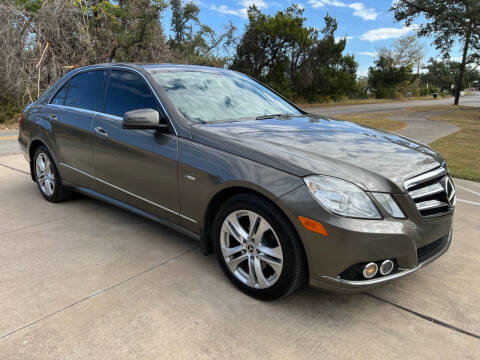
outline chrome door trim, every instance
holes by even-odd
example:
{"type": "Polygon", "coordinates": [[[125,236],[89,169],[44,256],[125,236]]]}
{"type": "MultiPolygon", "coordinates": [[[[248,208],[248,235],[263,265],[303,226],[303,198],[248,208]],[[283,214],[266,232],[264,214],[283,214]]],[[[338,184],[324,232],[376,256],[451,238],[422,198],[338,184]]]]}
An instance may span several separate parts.
{"type": "Polygon", "coordinates": [[[181,218],[185,219],[194,223],[197,223],[197,221],[186,216],[182,214],[179,214],[181,218]]]}
{"type": "Polygon", "coordinates": [[[116,189],[136,198],[137,198],[150,204],[160,208],[173,214],[178,215],[183,218],[195,223],[197,223],[197,221],[183,215],[178,212],[172,210],[142,197],[128,191],[119,187],[108,182],[91,175],[74,167],[60,161],[60,165],[68,168],[84,175],[116,189]]]}

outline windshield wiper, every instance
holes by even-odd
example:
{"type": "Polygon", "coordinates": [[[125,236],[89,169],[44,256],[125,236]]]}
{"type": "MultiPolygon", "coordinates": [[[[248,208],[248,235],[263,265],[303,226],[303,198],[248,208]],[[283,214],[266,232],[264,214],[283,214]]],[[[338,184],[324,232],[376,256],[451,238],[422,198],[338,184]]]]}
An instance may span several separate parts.
{"type": "Polygon", "coordinates": [[[261,120],[274,118],[279,117],[285,117],[289,118],[290,117],[298,115],[296,114],[272,114],[268,115],[264,115],[256,117],[256,120],[261,120]]]}
{"type": "Polygon", "coordinates": [[[264,115],[256,117],[256,120],[270,119],[271,118],[280,117],[283,115],[281,114],[272,114],[270,115],[264,115]]]}

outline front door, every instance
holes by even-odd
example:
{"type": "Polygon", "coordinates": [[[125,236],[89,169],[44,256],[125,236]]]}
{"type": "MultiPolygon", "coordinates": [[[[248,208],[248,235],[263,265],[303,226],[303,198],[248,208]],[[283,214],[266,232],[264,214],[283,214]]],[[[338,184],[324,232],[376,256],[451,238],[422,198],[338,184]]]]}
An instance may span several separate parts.
{"type": "Polygon", "coordinates": [[[179,209],[177,187],[177,147],[178,139],[176,135],[168,133],[161,133],[154,130],[134,130],[122,128],[122,119],[125,112],[137,109],[152,108],[160,111],[159,105],[145,81],[139,74],[125,70],[112,70],[108,82],[104,110],[96,114],[93,124],[93,152],[95,168],[95,175],[98,180],[99,191],[108,196],[178,224],[178,217],[179,209]]]}

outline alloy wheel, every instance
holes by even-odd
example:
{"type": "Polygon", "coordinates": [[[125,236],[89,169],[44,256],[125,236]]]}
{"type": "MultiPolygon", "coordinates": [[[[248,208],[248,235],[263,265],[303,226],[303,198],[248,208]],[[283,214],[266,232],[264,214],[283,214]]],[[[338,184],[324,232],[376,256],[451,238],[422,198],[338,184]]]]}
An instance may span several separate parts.
{"type": "Polygon", "coordinates": [[[45,196],[50,196],[54,193],[56,184],[55,175],[52,164],[49,158],[46,153],[40,152],[37,157],[35,162],[36,172],[36,178],[40,188],[42,192],[45,196]]]}
{"type": "Polygon", "coordinates": [[[281,274],[283,266],[283,254],[281,246],[277,236],[269,222],[255,212],[247,210],[238,210],[229,214],[223,222],[220,234],[220,247],[227,266],[234,276],[244,284],[253,288],[262,289],[271,287],[279,278],[281,274]]]}

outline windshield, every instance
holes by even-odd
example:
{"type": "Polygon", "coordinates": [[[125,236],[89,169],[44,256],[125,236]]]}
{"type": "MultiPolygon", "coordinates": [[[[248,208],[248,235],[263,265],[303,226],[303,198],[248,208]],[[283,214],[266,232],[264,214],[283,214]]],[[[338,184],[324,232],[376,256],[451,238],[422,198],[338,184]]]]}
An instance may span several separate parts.
{"type": "Polygon", "coordinates": [[[168,69],[150,68],[149,70],[156,81],[166,92],[169,98],[178,109],[186,118],[195,123],[208,123],[228,120],[233,121],[245,118],[255,118],[261,116],[276,114],[301,114],[297,109],[265,87],[246,76],[238,73],[212,70],[168,69]]]}

